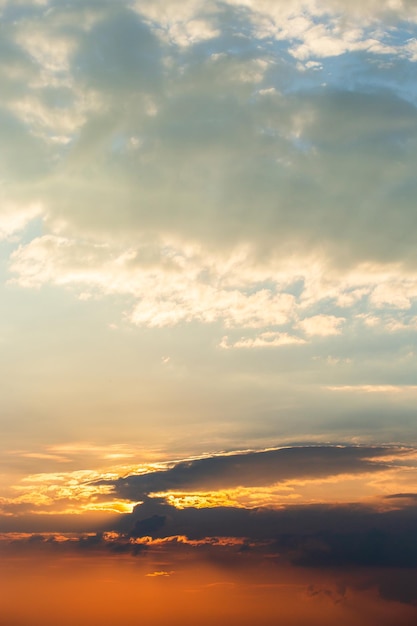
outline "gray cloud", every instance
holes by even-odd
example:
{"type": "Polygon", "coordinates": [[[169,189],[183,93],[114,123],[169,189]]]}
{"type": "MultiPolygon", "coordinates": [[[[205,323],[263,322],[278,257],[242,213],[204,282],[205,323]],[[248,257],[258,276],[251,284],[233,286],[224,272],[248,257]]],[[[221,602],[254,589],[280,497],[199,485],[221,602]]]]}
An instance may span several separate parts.
{"type": "Polygon", "coordinates": [[[249,487],[257,487],[293,479],[312,478],[322,478],[347,473],[355,474],[380,471],[390,466],[380,458],[393,453],[401,456],[401,451],[394,448],[385,447],[334,447],[316,446],[312,447],[286,448],[261,452],[252,452],[241,454],[234,454],[180,462],[169,469],[140,475],[133,475],[113,481],[101,481],[97,484],[112,485],[116,496],[130,500],[139,500],[148,494],[170,490],[200,490],[232,488],[240,486],[249,487]]]}
{"type": "Polygon", "coordinates": [[[110,92],[112,98],[126,94],[131,98],[136,93],[154,91],[161,74],[160,45],[156,37],[149,28],[140,19],[138,15],[129,10],[127,6],[122,3],[113,3],[108,11],[104,12],[103,18],[98,20],[90,30],[82,34],[78,42],[77,51],[73,59],[73,65],[76,69],[75,74],[76,79],[88,87],[106,93],[110,92]]]}

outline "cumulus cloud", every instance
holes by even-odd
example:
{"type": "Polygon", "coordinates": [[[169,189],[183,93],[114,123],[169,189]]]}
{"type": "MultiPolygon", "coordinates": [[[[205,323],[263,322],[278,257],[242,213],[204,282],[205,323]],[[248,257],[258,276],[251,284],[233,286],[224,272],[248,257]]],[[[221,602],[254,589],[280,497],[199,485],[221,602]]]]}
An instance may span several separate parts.
{"type": "Polygon", "coordinates": [[[341,333],[340,326],[345,322],[345,318],[320,314],[310,318],[306,318],[299,323],[300,326],[307,335],[314,335],[323,336],[336,335],[341,333]]]}
{"type": "MultiPolygon", "coordinates": [[[[73,290],[83,299],[109,297],[123,298],[126,303],[124,316],[133,325],[157,328],[195,321],[206,324],[221,323],[226,330],[245,328],[246,334],[225,336],[217,342],[221,348],[261,348],[303,345],[321,337],[330,338],[346,334],[359,325],[373,328],[375,332],[414,331],[413,308],[417,295],[415,274],[405,278],[397,268],[388,271],[379,267],[358,270],[341,277],[339,273],[326,275],[325,264],[315,261],[306,269],[300,259],[287,262],[271,259],[266,263],[257,261],[252,248],[242,247],[230,254],[215,252],[201,246],[170,238],[140,241],[134,246],[125,246],[101,240],[71,238],[60,235],[42,235],[17,248],[11,255],[10,266],[13,276],[11,282],[27,288],[37,288],[48,284],[73,290]],[[330,302],[334,308],[343,309],[343,315],[320,314],[307,315],[330,302]]],[[[22,217],[27,221],[32,215],[14,213],[14,229],[22,217]]]]}

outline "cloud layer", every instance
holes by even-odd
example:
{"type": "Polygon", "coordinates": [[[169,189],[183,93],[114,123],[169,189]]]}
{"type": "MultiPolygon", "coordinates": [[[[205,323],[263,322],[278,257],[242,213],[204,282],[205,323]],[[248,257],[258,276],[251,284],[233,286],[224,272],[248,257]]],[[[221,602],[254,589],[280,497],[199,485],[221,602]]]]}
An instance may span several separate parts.
{"type": "MultiPolygon", "coordinates": [[[[4,45],[4,73],[9,86],[3,101],[3,134],[8,148],[4,155],[4,202],[14,207],[15,218],[4,217],[3,237],[18,230],[37,213],[42,217],[45,234],[22,244],[13,254],[11,268],[19,284],[30,287],[48,284],[74,287],[79,294],[121,294],[136,301],[128,316],[134,324],[156,326],[199,320],[206,323],[219,320],[226,326],[269,328],[304,317],[290,285],[304,280],[300,303],[323,301],[328,295],[324,276],[334,273],[334,306],[347,307],[351,318],[353,303],[365,298],[367,311],[393,309],[394,324],[414,324],[398,319],[397,311],[408,311],[416,299],[415,229],[413,156],[416,149],[415,92],[411,78],[415,52],[415,16],[410,3],[296,2],[286,3],[170,3],[169,8],[157,2],[85,2],[68,7],[54,2],[34,4],[23,20],[16,19],[12,4],[3,5],[3,20],[10,25],[4,45]],[[408,19],[408,31],[397,30],[405,14],[408,19]]],[[[250,337],[245,345],[268,345],[250,337]]],[[[336,334],[340,324],[334,324],[326,334],[336,334]]],[[[303,328],[313,329],[307,318],[303,328]]]]}
{"type": "Polygon", "coordinates": [[[112,486],[118,496],[124,499],[136,501],[146,496],[160,492],[178,490],[193,491],[215,490],[238,487],[259,487],[296,479],[313,479],[346,474],[377,472],[387,468],[385,456],[407,454],[408,450],[397,450],[386,447],[331,447],[315,446],[313,447],[285,448],[260,452],[252,452],[240,454],[221,455],[193,461],[184,461],[174,464],[172,468],[128,477],[103,483],[112,486]]]}

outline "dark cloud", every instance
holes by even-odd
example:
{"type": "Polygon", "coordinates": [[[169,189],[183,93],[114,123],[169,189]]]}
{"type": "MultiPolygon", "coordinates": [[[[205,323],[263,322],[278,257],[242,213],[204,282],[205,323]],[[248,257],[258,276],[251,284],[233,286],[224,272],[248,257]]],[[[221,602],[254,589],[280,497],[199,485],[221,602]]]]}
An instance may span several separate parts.
{"type": "MultiPolygon", "coordinates": [[[[373,575],[371,584],[377,587],[379,595],[386,600],[399,602],[412,605],[417,605],[417,593],[415,581],[416,577],[416,570],[405,570],[385,568],[380,570],[373,575]]],[[[413,621],[410,626],[414,623],[413,621]]]]}
{"type": "MultiPolygon", "coordinates": [[[[343,565],[343,559],[348,559],[352,550],[348,549],[342,554],[342,546],[338,546],[338,537],[342,535],[348,538],[351,532],[358,541],[358,550],[364,545],[371,546],[371,542],[380,541],[382,546],[392,536],[402,534],[406,544],[411,547],[408,555],[398,552],[396,557],[392,553],[381,554],[380,558],[386,562],[397,560],[397,565],[405,566],[409,557],[411,565],[416,558],[413,554],[411,540],[417,517],[417,507],[412,505],[399,509],[381,512],[372,507],[359,504],[333,505],[293,505],[278,510],[261,508],[251,509],[229,507],[193,508],[178,509],[168,504],[161,498],[147,498],[142,505],[137,505],[132,513],[122,517],[114,528],[135,537],[148,534],[154,537],[167,537],[175,535],[185,535],[189,538],[198,540],[207,537],[244,537],[256,540],[277,540],[281,548],[286,545],[289,551],[293,540],[297,538],[296,545],[303,546],[303,537],[315,536],[319,547],[326,538],[335,555],[340,551],[339,560],[343,565]],[[383,535],[373,535],[374,531],[383,535]]],[[[317,559],[322,558],[324,564],[326,557],[326,550],[317,552],[317,559]]],[[[370,563],[374,557],[371,548],[371,554],[368,558],[370,563]]],[[[353,560],[359,560],[358,556],[351,556],[353,560]]],[[[364,565],[367,557],[362,556],[364,565]]]]}
{"type": "Polygon", "coordinates": [[[148,548],[147,544],[133,543],[128,536],[121,535],[108,537],[102,531],[85,533],[69,533],[65,535],[43,534],[33,534],[28,536],[16,537],[12,534],[8,539],[3,537],[0,543],[0,554],[5,555],[12,555],[30,553],[34,552],[44,556],[58,554],[88,554],[92,553],[97,555],[114,554],[118,555],[125,554],[130,554],[134,556],[145,554],[148,548]]]}
{"type": "MultiPolygon", "coordinates": [[[[365,531],[359,531],[352,533],[322,532],[307,536],[281,536],[277,542],[277,547],[289,552],[291,556],[291,561],[296,565],[308,567],[337,567],[400,568],[413,569],[417,567],[417,537],[415,531],[400,532],[395,530],[390,532],[375,528],[365,531]]],[[[385,520],[374,519],[376,524],[384,525],[385,520]]],[[[414,597],[417,603],[417,590],[414,597]]]]}
{"type": "Polygon", "coordinates": [[[298,447],[218,456],[196,460],[179,462],[169,469],[140,475],[132,475],[112,481],[100,481],[100,484],[112,485],[116,494],[120,497],[130,500],[139,500],[151,493],[172,490],[200,490],[230,488],[239,486],[252,487],[267,485],[286,480],[301,478],[320,478],[347,473],[354,474],[379,471],[388,467],[387,463],[380,458],[392,453],[401,455],[400,449],[379,447],[312,446],[314,447],[298,447]]]}
{"type": "Polygon", "coordinates": [[[234,545],[239,552],[252,552],[273,557],[278,564],[283,560],[296,566],[323,569],[358,567],[363,568],[393,568],[410,570],[417,568],[417,539],[415,531],[417,520],[417,506],[409,506],[399,510],[383,511],[363,505],[299,505],[277,510],[235,508],[231,507],[195,508],[178,509],[165,503],[162,499],[153,498],[136,507],[133,513],[102,525],[102,529],[94,532],[67,532],[68,540],[63,541],[61,536],[57,538],[51,533],[36,533],[24,538],[10,534],[9,544],[16,546],[29,545],[33,547],[47,545],[69,549],[95,550],[103,548],[116,551],[128,550],[135,545],[140,549],[162,543],[136,543],[138,539],[145,537],[164,541],[163,545],[234,545]],[[177,537],[186,537],[191,544],[178,542],[177,537]],[[221,538],[231,541],[222,544],[221,538]]]}
{"type": "Polygon", "coordinates": [[[255,510],[221,507],[202,509],[190,508],[179,510],[169,505],[161,498],[147,498],[143,504],[136,507],[132,514],[123,516],[115,523],[107,523],[106,528],[89,534],[70,533],[66,539],[45,534],[0,541],[0,552],[6,556],[30,553],[50,555],[64,554],[120,555],[143,556],[152,560],[154,554],[172,569],[182,563],[208,563],[224,570],[250,572],[266,566],[281,569],[292,568],[296,571],[311,572],[310,581],[333,580],[333,585],[323,587],[319,582],[311,583],[307,590],[308,597],[324,597],[336,604],[352,601],[349,589],[364,591],[376,590],[383,600],[417,606],[417,593],[414,581],[417,564],[417,508],[415,504],[399,509],[386,511],[359,504],[293,506],[278,510],[255,510]]]}
{"type": "MultiPolygon", "coordinates": [[[[135,537],[139,536],[138,529],[152,528],[152,536],[168,537],[172,534],[186,535],[190,539],[201,540],[216,536],[224,536],[245,538],[245,543],[239,547],[239,553],[255,552],[273,559],[278,564],[288,562],[297,567],[324,571],[341,572],[348,577],[352,572],[365,571],[365,576],[362,588],[377,588],[380,596],[387,600],[413,605],[417,605],[417,591],[413,581],[417,565],[417,538],[415,530],[417,519],[417,507],[413,506],[402,510],[383,512],[360,505],[330,506],[325,505],[297,506],[277,511],[216,508],[212,509],[190,509],[178,510],[159,501],[138,506],[130,518],[125,518],[122,525],[131,524],[131,530],[126,533],[135,537]],[[146,517],[148,509],[154,514],[148,518],[134,521],[142,512],[146,517]],[[165,521],[156,532],[154,522],[157,518],[165,521]],[[158,517],[155,511],[164,514],[158,517]]],[[[335,603],[343,601],[344,593],[326,592],[335,603]]],[[[232,563],[236,566],[235,558],[219,554],[220,563],[232,563]]],[[[207,557],[218,562],[216,554],[209,551],[207,557]]],[[[322,591],[311,592],[321,595],[322,591]]]]}
{"type": "Polygon", "coordinates": [[[154,515],[150,517],[142,520],[138,520],[135,524],[130,534],[134,537],[153,536],[157,536],[159,531],[164,527],[166,521],[166,517],[162,515],[154,515]]]}
{"type": "Polygon", "coordinates": [[[380,597],[410,605],[417,605],[417,590],[412,583],[417,566],[417,540],[416,535],[417,509],[415,505],[399,510],[383,511],[362,505],[315,505],[293,506],[280,510],[254,510],[220,507],[208,509],[177,509],[167,504],[163,499],[153,498],[136,507],[133,513],[122,517],[117,523],[107,524],[107,529],[87,534],[72,533],[65,539],[45,534],[13,539],[8,542],[2,541],[0,547],[3,554],[34,552],[48,554],[68,553],[106,555],[152,555],[155,551],[168,562],[190,562],[195,558],[222,568],[253,568],[268,563],[278,568],[293,567],[297,570],[315,570],[311,580],[316,580],[316,575],[332,575],[338,589],[325,589],[312,585],[309,592],[312,597],[324,595],[337,604],[345,601],[346,585],[363,590],[377,588],[380,597]],[[150,538],[139,543],[141,537],[150,538]]]}

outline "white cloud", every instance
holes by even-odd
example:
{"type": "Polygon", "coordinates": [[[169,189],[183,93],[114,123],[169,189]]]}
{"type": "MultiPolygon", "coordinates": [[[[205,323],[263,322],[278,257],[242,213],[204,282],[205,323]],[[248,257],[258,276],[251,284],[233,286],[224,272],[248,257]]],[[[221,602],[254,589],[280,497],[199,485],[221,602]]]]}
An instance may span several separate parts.
{"type": "Polygon", "coordinates": [[[235,341],[230,341],[227,336],[223,337],[223,338],[219,345],[222,349],[241,349],[264,348],[273,348],[291,345],[301,345],[306,343],[305,339],[282,332],[277,332],[267,331],[253,337],[242,337],[235,341]]]}
{"type": "Polygon", "coordinates": [[[414,395],[417,391],[417,385],[392,385],[368,384],[364,385],[358,384],[360,385],[347,385],[327,386],[326,388],[331,391],[339,392],[375,394],[395,394],[414,395]]]}
{"type": "MultiPolygon", "coordinates": [[[[190,242],[168,239],[143,242],[135,247],[126,248],[121,245],[89,240],[70,239],[62,236],[45,235],[20,246],[12,255],[10,269],[14,275],[14,281],[23,287],[34,288],[47,284],[73,289],[83,301],[99,297],[119,296],[130,299],[125,318],[133,325],[149,327],[164,327],[195,321],[205,324],[220,322],[224,328],[260,329],[259,334],[225,342],[230,347],[256,347],[303,343],[297,332],[300,328],[308,338],[340,336],[358,320],[377,331],[394,332],[414,328],[413,321],[401,317],[403,309],[396,305],[397,314],[392,312],[393,303],[404,288],[404,278],[400,271],[367,273],[331,274],[323,262],[293,258],[286,266],[279,261],[255,262],[250,249],[239,248],[232,254],[219,254],[190,242]],[[307,314],[313,309],[332,302],[334,307],[344,306],[344,316],[329,314],[307,314]],[[380,318],[385,309],[391,312],[388,317],[380,318]],[[366,307],[366,313],[359,312],[357,306],[366,307]],[[375,299],[375,293],[380,294],[380,299],[375,299]]],[[[416,282],[410,276],[407,292],[411,303],[417,298],[411,286],[416,282]]]]}
{"type": "Polygon", "coordinates": [[[347,319],[330,315],[319,314],[302,320],[299,323],[299,327],[309,336],[330,336],[342,334],[342,326],[347,319]]]}
{"type": "Polygon", "coordinates": [[[371,302],[378,308],[383,308],[387,307],[399,309],[409,309],[412,304],[412,300],[417,298],[417,282],[412,280],[410,281],[404,280],[399,283],[393,282],[395,283],[390,282],[376,286],[371,295],[371,302]]]}
{"type": "Polygon", "coordinates": [[[182,23],[177,21],[175,24],[170,26],[168,30],[168,37],[170,41],[184,47],[192,45],[196,43],[208,40],[220,35],[220,31],[212,27],[209,22],[199,19],[190,19],[191,20],[182,23]]]}
{"type": "Polygon", "coordinates": [[[227,327],[239,326],[257,328],[288,323],[294,313],[295,299],[292,294],[265,288],[251,281],[251,276],[235,275],[241,286],[233,286],[233,280],[221,258],[206,256],[193,246],[175,247],[171,242],[163,242],[160,247],[149,248],[145,245],[137,250],[121,251],[102,244],[72,240],[61,237],[48,235],[32,240],[29,244],[19,247],[12,256],[11,270],[16,274],[16,281],[23,287],[38,287],[47,283],[62,286],[72,286],[81,290],[82,298],[88,298],[88,288],[100,294],[133,296],[137,302],[127,316],[133,324],[155,327],[168,326],[195,320],[205,323],[220,321],[227,327]]]}
{"type": "Polygon", "coordinates": [[[42,214],[43,208],[40,203],[33,203],[26,206],[19,206],[5,201],[0,210],[0,240],[8,239],[20,232],[34,219],[42,214]]]}

